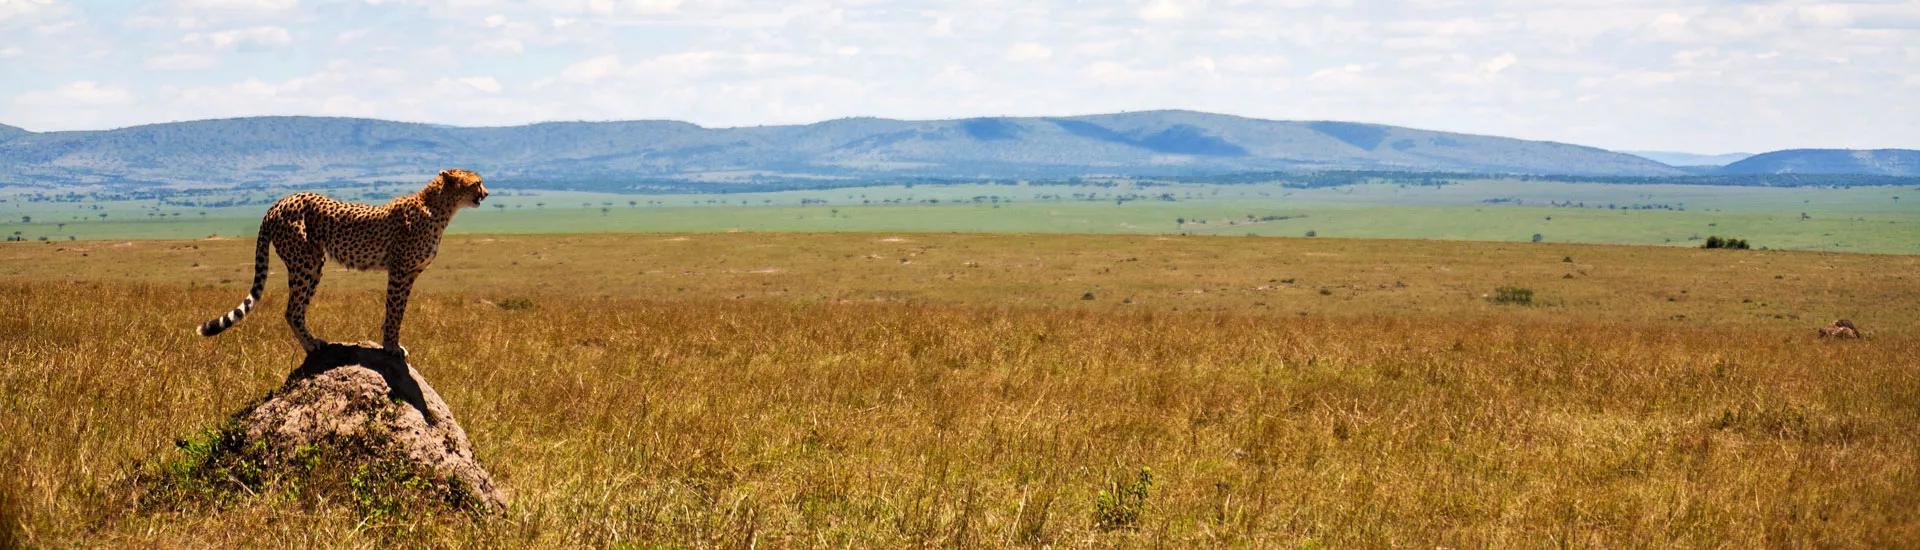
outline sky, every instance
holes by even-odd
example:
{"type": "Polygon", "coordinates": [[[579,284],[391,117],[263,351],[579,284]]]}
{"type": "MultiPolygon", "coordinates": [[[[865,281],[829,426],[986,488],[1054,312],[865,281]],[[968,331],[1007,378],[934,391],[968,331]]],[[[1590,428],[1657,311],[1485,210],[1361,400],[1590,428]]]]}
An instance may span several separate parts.
{"type": "Polygon", "coordinates": [[[1798,148],[1920,148],[1920,0],[1862,2],[1569,0],[1417,1],[1307,0],[972,1],[800,0],[166,0],[155,2],[0,0],[0,123],[41,131],[105,129],[160,122],[265,115],[346,116],[470,126],[496,126],[560,120],[674,119],[711,127],[800,124],[861,115],[908,119],[1066,115],[1181,108],[1281,120],[1342,120],[1575,143],[1612,149],[1726,153],[1798,148]]]}

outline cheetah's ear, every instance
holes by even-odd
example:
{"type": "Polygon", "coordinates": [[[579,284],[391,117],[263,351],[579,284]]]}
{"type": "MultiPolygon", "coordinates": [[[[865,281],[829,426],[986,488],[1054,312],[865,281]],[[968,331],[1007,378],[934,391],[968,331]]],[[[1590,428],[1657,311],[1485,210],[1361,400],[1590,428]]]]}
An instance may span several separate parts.
{"type": "Polygon", "coordinates": [[[444,179],[445,178],[451,178],[453,175],[453,170],[449,169],[447,170],[443,170],[439,172],[439,177],[444,179]]]}

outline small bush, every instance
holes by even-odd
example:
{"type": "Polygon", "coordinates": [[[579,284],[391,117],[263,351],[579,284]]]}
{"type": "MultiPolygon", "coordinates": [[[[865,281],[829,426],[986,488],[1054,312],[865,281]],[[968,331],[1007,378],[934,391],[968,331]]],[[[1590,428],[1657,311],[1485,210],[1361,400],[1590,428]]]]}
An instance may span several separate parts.
{"type": "Polygon", "coordinates": [[[1310,230],[1305,233],[1306,238],[1307,237],[1315,237],[1317,236],[1317,232],[1313,230],[1310,230]]]}
{"type": "Polygon", "coordinates": [[[1096,525],[1103,530],[1110,530],[1133,527],[1137,523],[1145,507],[1153,482],[1151,469],[1143,467],[1139,471],[1134,482],[1122,486],[1119,482],[1113,483],[1109,490],[1100,491],[1096,498],[1096,525]]]}
{"type": "Polygon", "coordinates": [[[530,310],[534,308],[534,304],[530,299],[522,297],[509,297],[495,302],[495,305],[501,309],[511,311],[519,311],[530,310]]]}
{"type": "Polygon", "coordinates": [[[1725,238],[1725,239],[1715,236],[1709,236],[1700,248],[1707,249],[1729,249],[1746,250],[1750,249],[1750,244],[1744,239],[1725,238]]]}
{"type": "Polygon", "coordinates": [[[1496,289],[1495,293],[1490,299],[1493,303],[1528,305],[1532,303],[1534,292],[1530,289],[1515,287],[1501,287],[1496,289]]]}

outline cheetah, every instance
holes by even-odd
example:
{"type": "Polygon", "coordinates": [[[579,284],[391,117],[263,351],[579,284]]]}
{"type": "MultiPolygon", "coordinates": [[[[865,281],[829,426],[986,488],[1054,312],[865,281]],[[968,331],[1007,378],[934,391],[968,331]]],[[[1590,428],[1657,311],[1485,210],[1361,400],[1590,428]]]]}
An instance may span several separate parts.
{"type": "Polygon", "coordinates": [[[413,282],[436,255],[442,235],[458,208],[477,207],[488,195],[479,173],[452,168],[441,172],[418,193],[396,198],[382,206],[346,203],[306,191],[290,195],[273,204],[264,217],[257,237],[254,278],[248,296],[231,312],[202,324],[196,332],[203,336],[215,336],[243,319],[260,299],[268,276],[269,246],[276,249],[287,267],[290,292],[285,318],[305,351],[310,354],[327,343],[311,335],[304,319],[328,257],[352,270],[385,270],[390,274],[381,346],[389,353],[405,358],[408,352],[399,343],[400,328],[413,282]]]}

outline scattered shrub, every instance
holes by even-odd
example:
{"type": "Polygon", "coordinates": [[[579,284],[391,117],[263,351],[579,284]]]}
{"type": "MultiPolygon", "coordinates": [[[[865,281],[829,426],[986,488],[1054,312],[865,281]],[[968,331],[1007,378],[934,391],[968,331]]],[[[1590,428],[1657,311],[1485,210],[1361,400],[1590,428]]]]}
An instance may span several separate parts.
{"type": "Polygon", "coordinates": [[[1310,230],[1305,233],[1306,238],[1307,237],[1315,237],[1317,236],[1317,232],[1313,230],[1310,230]]]}
{"type": "Polygon", "coordinates": [[[522,297],[508,297],[495,302],[495,305],[501,309],[511,311],[520,311],[529,310],[534,308],[534,304],[530,299],[522,297]]]}
{"type": "Polygon", "coordinates": [[[1151,470],[1144,467],[1139,470],[1136,480],[1124,486],[1118,482],[1114,482],[1109,489],[1100,491],[1096,498],[1096,525],[1103,530],[1111,530],[1132,527],[1137,523],[1145,507],[1153,481],[1151,470]]]}
{"type": "Polygon", "coordinates": [[[1515,287],[1499,287],[1490,299],[1493,303],[1528,305],[1532,303],[1534,292],[1530,289],[1515,287]]]}
{"type": "Polygon", "coordinates": [[[1700,248],[1707,249],[1732,249],[1745,250],[1750,249],[1750,244],[1744,239],[1739,239],[1729,238],[1723,239],[1716,236],[1709,236],[1700,248]]]}

